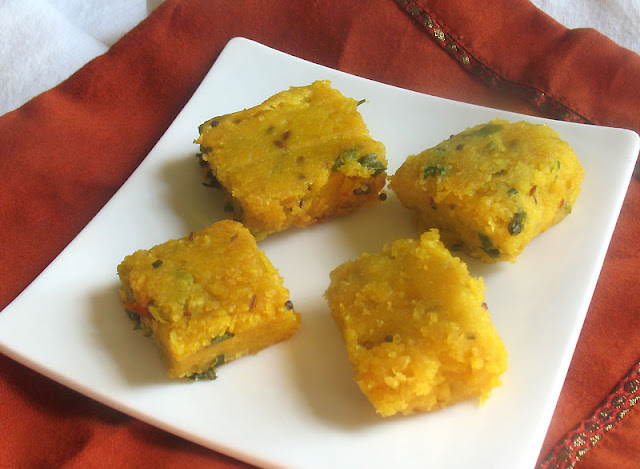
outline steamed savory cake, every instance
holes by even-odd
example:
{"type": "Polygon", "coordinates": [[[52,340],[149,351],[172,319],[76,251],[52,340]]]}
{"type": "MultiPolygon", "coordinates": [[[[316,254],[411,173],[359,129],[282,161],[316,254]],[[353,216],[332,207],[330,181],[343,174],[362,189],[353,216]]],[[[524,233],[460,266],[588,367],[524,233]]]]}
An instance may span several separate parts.
{"type": "Polygon", "coordinates": [[[482,279],[471,277],[465,264],[458,257],[453,257],[440,241],[437,229],[423,234],[419,240],[398,240],[378,254],[365,254],[336,268],[330,275],[331,283],[325,294],[333,317],[342,334],[357,384],[381,416],[434,410],[471,397],[487,398],[492,389],[501,383],[500,376],[507,368],[506,350],[492,323],[484,301],[484,285],[482,279]]]}
{"type": "Polygon", "coordinates": [[[308,86],[294,87],[273,96],[256,107],[210,119],[199,127],[200,135],[196,141],[200,146],[199,158],[208,184],[221,188],[227,199],[226,208],[259,239],[292,226],[302,227],[350,212],[359,207],[379,200],[379,193],[386,183],[386,162],[384,144],[372,139],[363,119],[357,109],[360,103],[332,88],[329,81],[317,81],[308,86]]]}
{"type": "Polygon", "coordinates": [[[584,170],[568,143],[562,140],[556,132],[547,126],[521,122],[512,123],[498,119],[466,130],[417,155],[409,156],[392,178],[390,187],[405,206],[415,211],[418,220],[423,229],[438,228],[445,243],[451,250],[459,249],[486,262],[501,260],[513,261],[533,238],[561,220],[570,213],[580,191],[584,170]]]}
{"type": "Polygon", "coordinates": [[[147,250],[140,250],[126,257],[117,268],[121,283],[120,296],[128,314],[137,326],[152,336],[161,351],[167,366],[169,376],[173,378],[214,379],[216,366],[248,354],[255,353],[272,344],[289,338],[299,327],[300,321],[279,274],[262,251],[258,249],[254,237],[239,222],[224,220],[182,239],[171,240],[147,250]]]}

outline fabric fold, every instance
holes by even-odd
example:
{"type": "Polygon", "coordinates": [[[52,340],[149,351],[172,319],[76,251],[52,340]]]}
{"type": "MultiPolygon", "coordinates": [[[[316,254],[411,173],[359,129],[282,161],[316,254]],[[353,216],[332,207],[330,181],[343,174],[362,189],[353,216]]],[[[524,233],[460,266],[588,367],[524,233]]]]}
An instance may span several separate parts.
{"type": "Polygon", "coordinates": [[[0,43],[4,45],[0,49],[0,83],[4,84],[0,92],[0,115],[14,109],[29,99],[59,83],[89,61],[107,50],[107,46],[77,27],[70,23],[68,19],[44,0],[7,0],[0,3],[0,43]]]}

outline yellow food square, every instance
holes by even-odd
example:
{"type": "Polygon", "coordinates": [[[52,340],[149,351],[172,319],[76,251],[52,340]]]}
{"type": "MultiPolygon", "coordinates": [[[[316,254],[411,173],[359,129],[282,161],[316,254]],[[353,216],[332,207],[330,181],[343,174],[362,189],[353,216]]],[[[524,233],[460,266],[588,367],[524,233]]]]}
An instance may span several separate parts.
{"type": "Polygon", "coordinates": [[[278,272],[263,252],[258,249],[254,237],[238,222],[223,220],[201,231],[177,240],[171,240],[147,250],[140,250],[126,257],[117,268],[121,283],[120,298],[129,316],[137,326],[153,337],[165,360],[169,376],[173,378],[214,379],[216,366],[245,355],[255,353],[270,345],[290,338],[300,325],[300,316],[295,310],[278,272]]]}
{"type": "Polygon", "coordinates": [[[196,141],[200,146],[199,159],[208,184],[221,188],[227,199],[226,205],[236,220],[241,221],[258,239],[293,226],[302,227],[353,211],[357,208],[380,200],[379,193],[385,184],[387,163],[383,144],[372,139],[365,123],[357,108],[361,102],[344,96],[327,81],[317,81],[307,86],[290,88],[271,97],[261,104],[252,108],[210,119],[199,127],[200,135],[196,141]]]}
{"type": "Polygon", "coordinates": [[[367,254],[339,266],[330,275],[330,285],[325,294],[333,317],[342,335],[357,384],[379,414],[385,416],[435,410],[472,397],[487,398],[493,388],[501,384],[500,376],[507,369],[507,352],[492,323],[484,301],[484,285],[482,279],[470,276],[466,265],[458,257],[453,257],[440,241],[437,229],[423,234],[419,240],[402,239],[384,248],[383,253],[367,254]]]}
{"type": "Polygon", "coordinates": [[[584,170],[572,149],[555,131],[545,125],[520,122],[513,123],[498,119],[468,129],[419,154],[409,156],[391,179],[390,187],[405,206],[415,211],[418,220],[423,229],[438,228],[445,243],[451,250],[459,249],[486,262],[505,260],[513,262],[532,239],[566,217],[571,211],[580,191],[584,170]]]}

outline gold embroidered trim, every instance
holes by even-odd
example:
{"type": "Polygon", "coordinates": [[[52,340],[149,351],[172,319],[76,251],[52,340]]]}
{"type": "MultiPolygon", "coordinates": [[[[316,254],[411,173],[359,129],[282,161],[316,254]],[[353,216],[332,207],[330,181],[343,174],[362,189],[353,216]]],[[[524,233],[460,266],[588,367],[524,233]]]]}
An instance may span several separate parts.
{"type": "Polygon", "coordinates": [[[426,8],[415,0],[394,0],[400,8],[406,11],[411,18],[418,23],[431,38],[444,49],[467,71],[481,81],[487,86],[507,93],[517,95],[544,115],[553,118],[572,122],[589,123],[587,119],[577,113],[543,92],[528,85],[516,83],[501,76],[478,60],[464,48],[426,8]]]}
{"type": "Polygon", "coordinates": [[[590,418],[582,422],[564,437],[540,463],[537,469],[560,469],[573,468],[591,448],[598,444],[607,433],[631,411],[640,398],[640,362],[637,362],[622,381],[615,388],[604,402],[593,413],[590,418]]]}

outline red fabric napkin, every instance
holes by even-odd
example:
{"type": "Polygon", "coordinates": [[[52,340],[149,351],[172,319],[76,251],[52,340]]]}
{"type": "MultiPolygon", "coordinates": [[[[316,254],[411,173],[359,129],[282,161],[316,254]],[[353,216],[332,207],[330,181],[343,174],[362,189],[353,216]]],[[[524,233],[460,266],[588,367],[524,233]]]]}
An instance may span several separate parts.
{"type": "MultiPolygon", "coordinates": [[[[168,0],[146,20],[103,55],[95,59],[63,83],[0,119],[0,309],[18,295],[87,223],[138,166],[192,94],[229,39],[241,35],[299,57],[379,81],[443,97],[544,116],[640,130],[640,58],[592,30],[569,31],[524,0],[459,1],[429,0],[312,1],[242,0],[215,3],[205,0],[168,0]]],[[[576,468],[635,467],[640,459],[635,443],[640,435],[640,419],[634,411],[640,354],[640,336],[635,314],[640,308],[640,290],[636,289],[640,262],[637,238],[640,228],[640,181],[633,178],[558,406],[541,453],[541,465],[550,454],[552,463],[564,468],[577,459],[576,468]],[[602,409],[612,412],[608,421],[600,418],[602,409]]],[[[242,467],[246,465],[173,436],[102,406],[0,355],[0,427],[3,437],[1,467],[95,467],[108,460],[112,467],[242,467]]]]}

